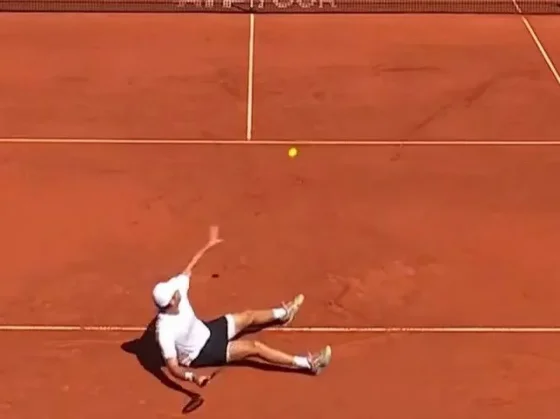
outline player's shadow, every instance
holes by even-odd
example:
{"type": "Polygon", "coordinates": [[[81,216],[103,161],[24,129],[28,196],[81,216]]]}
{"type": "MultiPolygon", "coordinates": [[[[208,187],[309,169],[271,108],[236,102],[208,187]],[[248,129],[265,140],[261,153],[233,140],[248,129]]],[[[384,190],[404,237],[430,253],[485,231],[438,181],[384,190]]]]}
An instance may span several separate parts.
{"type": "Polygon", "coordinates": [[[311,375],[308,371],[304,370],[286,367],[277,366],[264,363],[259,361],[246,360],[228,363],[228,367],[238,367],[251,368],[269,372],[286,373],[306,375],[311,375]]]}
{"type": "Polygon", "coordinates": [[[155,329],[156,320],[155,316],[145,329],[143,333],[139,338],[123,343],[120,347],[126,352],[135,355],[138,361],[143,368],[157,379],[164,385],[173,390],[180,392],[194,400],[202,401],[201,395],[193,391],[187,390],[167,376],[163,370],[164,363],[155,338],[156,327],[155,329]]]}

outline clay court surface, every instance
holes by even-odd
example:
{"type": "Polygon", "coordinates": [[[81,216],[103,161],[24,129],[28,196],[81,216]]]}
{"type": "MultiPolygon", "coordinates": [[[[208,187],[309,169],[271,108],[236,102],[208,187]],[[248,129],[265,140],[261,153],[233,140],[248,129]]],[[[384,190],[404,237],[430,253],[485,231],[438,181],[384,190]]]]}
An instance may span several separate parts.
{"type": "Polygon", "coordinates": [[[560,146],[541,143],[560,139],[560,83],[551,67],[560,62],[557,17],[528,17],[536,42],[520,16],[257,16],[251,42],[248,15],[0,15],[0,91],[0,161],[2,254],[0,416],[9,418],[177,418],[189,397],[150,374],[158,353],[141,334],[154,314],[149,295],[154,282],[178,273],[205,239],[209,224],[219,223],[225,242],[202,261],[193,278],[191,298],[201,317],[210,318],[232,310],[271,307],[301,291],[307,302],[290,330],[260,333],[264,341],[294,352],[314,350],[329,342],[333,347],[333,364],[319,377],[235,367],[225,370],[207,387],[198,391],[206,401],[195,417],[297,418],[470,419],[556,419],[560,369],[559,286],[560,199],[556,180],[560,178],[560,146]],[[56,326],[109,326],[114,331],[55,331],[56,326]],[[440,328],[410,333],[386,333],[383,328],[440,328]],[[287,158],[287,144],[302,142],[297,159],[287,158]],[[447,145],[405,144],[411,140],[443,140],[447,145]],[[489,145],[523,140],[523,145],[489,145]],[[452,332],[453,327],[479,328],[452,332]],[[148,145],[130,139],[153,140],[148,145]]]}

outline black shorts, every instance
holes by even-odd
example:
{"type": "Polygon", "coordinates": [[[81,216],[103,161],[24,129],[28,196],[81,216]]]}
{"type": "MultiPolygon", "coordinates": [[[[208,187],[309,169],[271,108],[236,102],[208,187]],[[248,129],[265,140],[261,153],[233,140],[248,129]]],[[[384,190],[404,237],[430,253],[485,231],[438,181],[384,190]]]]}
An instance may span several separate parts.
{"type": "Polygon", "coordinates": [[[228,332],[228,326],[226,317],[223,316],[208,322],[204,321],[203,323],[207,326],[210,331],[210,336],[206,343],[197,357],[189,365],[193,367],[210,367],[221,366],[227,363],[228,332]]]}

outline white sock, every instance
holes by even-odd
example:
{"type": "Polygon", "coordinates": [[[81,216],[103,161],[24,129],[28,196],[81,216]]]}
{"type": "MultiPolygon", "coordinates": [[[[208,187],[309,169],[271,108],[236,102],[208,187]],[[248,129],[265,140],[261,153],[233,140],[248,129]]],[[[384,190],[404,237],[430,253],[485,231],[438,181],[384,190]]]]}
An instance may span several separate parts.
{"type": "Polygon", "coordinates": [[[305,369],[309,369],[312,367],[311,366],[307,358],[302,356],[295,356],[293,359],[293,364],[297,367],[305,369]]]}
{"type": "Polygon", "coordinates": [[[275,320],[276,319],[280,319],[286,316],[287,314],[287,313],[286,309],[282,308],[276,308],[272,310],[272,314],[275,320]]]}

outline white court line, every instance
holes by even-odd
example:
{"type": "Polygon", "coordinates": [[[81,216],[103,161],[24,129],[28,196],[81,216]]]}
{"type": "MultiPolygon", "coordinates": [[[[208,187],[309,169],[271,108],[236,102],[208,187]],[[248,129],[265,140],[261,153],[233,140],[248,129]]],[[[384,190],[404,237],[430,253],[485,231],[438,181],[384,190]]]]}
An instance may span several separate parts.
{"type": "Polygon", "coordinates": [[[255,16],[253,12],[249,16],[249,29],[248,64],[247,109],[246,134],[246,140],[249,141],[252,139],[253,111],[253,94],[254,72],[254,51],[255,29],[255,16]]]}
{"type": "MultiPolygon", "coordinates": [[[[560,326],[556,327],[471,327],[466,326],[464,327],[283,327],[269,328],[263,331],[286,333],[350,333],[373,334],[395,333],[452,334],[468,333],[471,334],[496,334],[503,333],[532,334],[536,333],[541,334],[560,334],[560,326]]],[[[85,326],[73,325],[0,325],[0,332],[118,332],[141,332],[145,330],[145,327],[137,326],[119,326],[97,325],[85,326]]]]}
{"type": "Polygon", "coordinates": [[[525,17],[521,8],[519,5],[517,0],[512,0],[517,12],[520,16],[524,25],[529,33],[540,53],[544,59],[549,69],[552,73],[558,85],[560,86],[560,75],[553,62],[536,33],[536,32],[526,17],[525,17]]]}
{"type": "Polygon", "coordinates": [[[441,140],[413,140],[409,141],[395,140],[310,140],[226,140],[182,139],[138,139],[92,138],[0,138],[0,144],[81,144],[104,145],[116,145],[120,144],[131,145],[239,145],[249,145],[286,146],[290,145],[303,146],[556,146],[560,145],[560,141],[532,141],[528,140],[512,141],[481,141],[459,140],[455,141],[441,140]]]}

